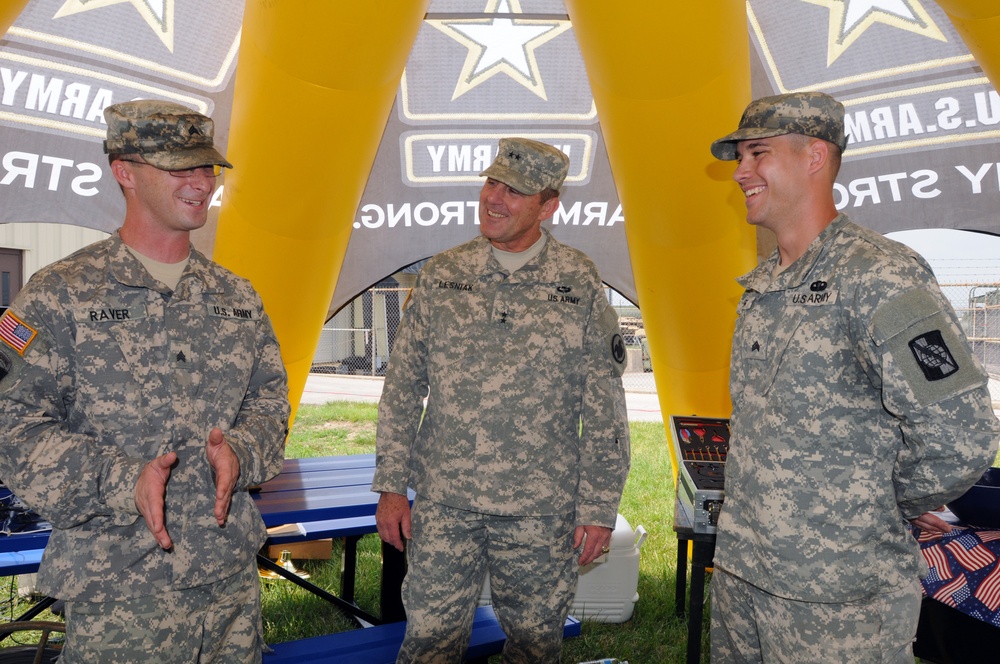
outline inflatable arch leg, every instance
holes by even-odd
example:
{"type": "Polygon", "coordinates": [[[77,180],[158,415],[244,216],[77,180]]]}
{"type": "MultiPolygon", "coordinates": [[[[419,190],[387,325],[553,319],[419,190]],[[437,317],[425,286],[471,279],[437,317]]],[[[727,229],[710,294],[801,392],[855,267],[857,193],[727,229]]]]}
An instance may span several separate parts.
{"type": "Polygon", "coordinates": [[[254,282],[272,319],[288,372],[293,415],[302,393],[351,233],[353,216],[362,195],[410,51],[427,8],[428,0],[394,3],[390,12],[382,2],[329,2],[325,0],[282,2],[247,1],[246,5],[227,156],[236,168],[228,173],[215,241],[214,259],[254,282]]]}
{"type": "Polygon", "coordinates": [[[710,142],[734,129],[750,97],[749,52],[744,2],[729,0],[680,7],[677,3],[645,3],[640,13],[624,3],[565,0],[589,76],[618,191],[625,213],[629,252],[652,359],[662,413],[728,418],[731,408],[728,393],[729,356],[736,306],[742,291],[734,279],[756,266],[756,239],[752,228],[746,223],[743,198],[732,179],[733,165],[716,161],[709,151],[710,142]]]}
{"type": "Polygon", "coordinates": [[[994,87],[1000,89],[1000,41],[997,37],[1000,32],[1000,5],[994,0],[938,0],[938,5],[943,9],[962,38],[965,44],[992,83],[994,87]]]}
{"type": "Polygon", "coordinates": [[[6,0],[0,4],[0,36],[4,35],[28,3],[28,0],[6,0]]]}

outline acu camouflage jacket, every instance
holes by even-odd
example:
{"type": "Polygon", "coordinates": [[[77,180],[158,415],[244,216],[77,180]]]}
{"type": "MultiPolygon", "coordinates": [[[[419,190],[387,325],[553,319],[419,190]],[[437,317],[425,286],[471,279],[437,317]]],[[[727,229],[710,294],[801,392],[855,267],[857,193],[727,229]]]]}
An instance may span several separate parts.
{"type": "Polygon", "coordinates": [[[0,386],[0,478],[33,509],[52,523],[53,530],[38,576],[41,591],[68,600],[106,601],[201,585],[223,579],[250,564],[265,536],[264,526],[246,488],[275,476],[281,470],[289,409],[286,374],[270,322],[252,285],[192,250],[189,263],[173,293],[153,279],[116,234],[38,272],[21,291],[4,319],[7,329],[0,344],[4,365],[0,386]],[[175,546],[169,553],[160,549],[135,507],[134,490],[139,473],[148,460],[173,450],[180,458],[169,480],[166,498],[166,526],[175,546]],[[225,527],[218,526],[213,515],[215,483],[204,449],[211,428],[220,426],[239,459],[241,472],[225,527]]]}
{"type": "Polygon", "coordinates": [[[374,490],[405,493],[408,485],[430,500],[461,509],[499,515],[536,516],[575,513],[577,525],[615,526],[619,501],[629,467],[629,434],[621,375],[625,366],[625,352],[615,311],[608,303],[595,265],[584,255],[548,236],[540,255],[511,275],[494,258],[488,239],[481,237],[436,256],[423,267],[409,301],[392,354],[380,404],[374,490]]]}
{"type": "Polygon", "coordinates": [[[924,261],[906,247],[856,225],[841,215],[814,241],[805,254],[772,280],[777,253],[740,281],[747,289],[739,305],[732,351],[731,391],[732,403],[730,455],[726,465],[725,494],[717,538],[716,564],[771,594],[804,601],[845,602],[900,587],[926,569],[906,521],[959,496],[979,478],[996,453],[998,429],[983,368],[973,356],[953,310],[924,261]]]}

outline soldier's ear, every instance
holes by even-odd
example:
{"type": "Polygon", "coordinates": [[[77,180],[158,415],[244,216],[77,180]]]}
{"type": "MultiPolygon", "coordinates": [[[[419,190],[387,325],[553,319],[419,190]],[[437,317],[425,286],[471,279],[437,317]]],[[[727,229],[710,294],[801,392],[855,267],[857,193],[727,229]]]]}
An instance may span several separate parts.
{"type": "Polygon", "coordinates": [[[813,173],[819,171],[829,162],[830,154],[829,155],[830,146],[826,141],[819,139],[814,139],[808,142],[807,153],[809,157],[809,165],[808,172],[813,173]]]}
{"type": "Polygon", "coordinates": [[[135,180],[134,171],[130,164],[125,160],[117,159],[111,162],[110,166],[112,174],[116,180],[123,188],[130,189],[135,187],[135,180]]]}
{"type": "Polygon", "coordinates": [[[558,209],[559,205],[559,196],[556,195],[544,202],[541,206],[539,219],[544,220],[553,216],[558,209]]]}

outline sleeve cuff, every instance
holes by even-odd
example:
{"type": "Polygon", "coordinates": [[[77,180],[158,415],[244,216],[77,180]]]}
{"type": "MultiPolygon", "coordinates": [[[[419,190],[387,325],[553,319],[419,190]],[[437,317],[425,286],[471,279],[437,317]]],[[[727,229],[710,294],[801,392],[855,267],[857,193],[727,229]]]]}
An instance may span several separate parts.
{"type": "Polygon", "coordinates": [[[582,503],[577,505],[576,518],[576,526],[584,526],[588,525],[605,527],[614,530],[617,524],[618,507],[617,503],[582,503]]]}
{"type": "Polygon", "coordinates": [[[133,523],[140,515],[135,503],[135,491],[139,476],[146,464],[143,459],[123,458],[116,461],[108,475],[104,486],[103,501],[112,512],[116,525],[127,525],[133,523]]]}
{"type": "Polygon", "coordinates": [[[406,478],[400,479],[392,473],[380,471],[377,467],[371,485],[371,491],[378,493],[394,493],[403,495],[407,495],[408,491],[408,482],[406,478]]]}

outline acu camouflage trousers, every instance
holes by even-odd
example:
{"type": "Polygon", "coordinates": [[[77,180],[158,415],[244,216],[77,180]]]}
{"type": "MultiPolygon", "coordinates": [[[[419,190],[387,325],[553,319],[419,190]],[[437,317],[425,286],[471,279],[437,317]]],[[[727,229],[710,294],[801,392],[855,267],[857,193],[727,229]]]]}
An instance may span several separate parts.
{"type": "Polygon", "coordinates": [[[911,585],[854,602],[840,603],[805,602],[774,596],[716,567],[711,579],[711,661],[715,664],[820,664],[841,663],[860,664],[913,664],[912,643],[916,634],[922,594],[919,581],[914,579],[911,585]]]}
{"type": "Polygon", "coordinates": [[[60,660],[60,664],[194,664],[259,664],[262,660],[262,639],[260,585],[256,565],[252,564],[236,574],[215,584],[104,603],[74,601],[66,603],[66,626],[67,642],[60,660]]]}
{"type": "Polygon", "coordinates": [[[462,662],[469,641],[474,614],[488,570],[493,606],[507,638],[502,657],[504,664],[559,664],[564,626],[575,592],[578,573],[577,556],[572,546],[575,516],[545,517],[510,517],[489,515],[451,508],[417,497],[412,514],[412,538],[407,545],[408,570],[404,581],[403,600],[407,615],[406,635],[396,664],[446,664],[462,662]]]}

